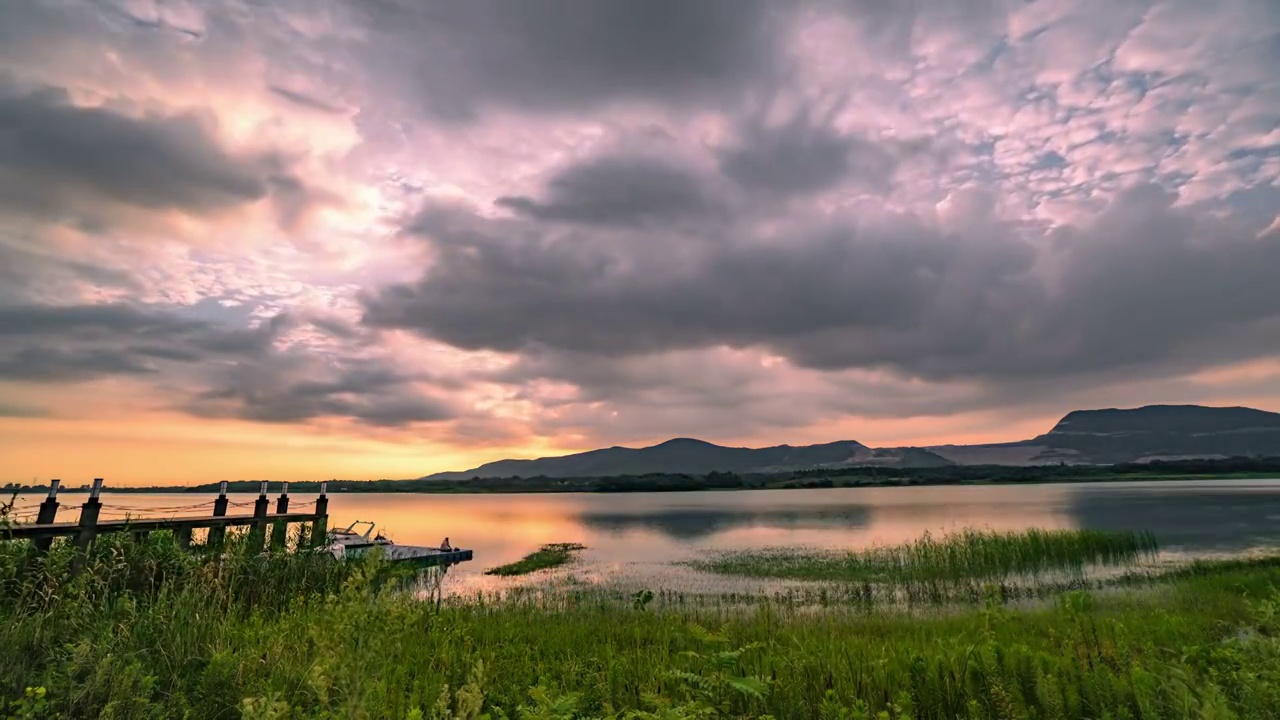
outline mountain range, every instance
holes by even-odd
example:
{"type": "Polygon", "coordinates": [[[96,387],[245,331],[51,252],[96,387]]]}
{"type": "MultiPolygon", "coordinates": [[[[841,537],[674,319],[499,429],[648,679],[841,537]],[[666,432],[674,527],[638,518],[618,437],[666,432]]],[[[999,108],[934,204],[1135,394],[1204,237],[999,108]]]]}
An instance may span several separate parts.
{"type": "Polygon", "coordinates": [[[499,460],[466,471],[437,473],[424,478],[458,480],[476,477],[607,477],[655,473],[700,475],[713,472],[764,473],[861,466],[928,467],[947,465],[978,465],[1109,464],[1171,459],[1280,455],[1280,414],[1242,407],[1209,407],[1190,405],[1154,405],[1131,409],[1080,410],[1068,413],[1048,432],[1028,440],[994,444],[872,448],[852,440],[805,446],[782,445],[762,448],[727,447],[691,438],[678,438],[645,448],[612,447],[562,456],[525,460],[499,460]]]}

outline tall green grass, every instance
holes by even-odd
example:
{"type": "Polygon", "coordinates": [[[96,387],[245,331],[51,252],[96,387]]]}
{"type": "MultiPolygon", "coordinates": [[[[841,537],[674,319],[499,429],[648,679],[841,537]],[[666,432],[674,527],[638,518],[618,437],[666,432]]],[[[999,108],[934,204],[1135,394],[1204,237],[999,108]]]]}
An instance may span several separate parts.
{"type": "Polygon", "coordinates": [[[1159,592],[1066,593],[1041,609],[1013,611],[992,598],[980,608],[929,617],[809,609],[768,601],[746,609],[734,603],[682,605],[659,593],[620,603],[606,592],[583,588],[555,597],[535,594],[499,603],[454,600],[435,605],[402,590],[378,559],[342,563],[321,555],[271,556],[242,552],[181,554],[162,534],[139,544],[126,537],[103,537],[75,580],[63,573],[71,549],[58,545],[46,559],[33,559],[23,543],[0,543],[0,717],[49,718],[566,718],[943,718],[1269,718],[1280,706],[1280,564],[1275,561],[1200,566],[1158,586],[1159,592]]]}
{"type": "Polygon", "coordinates": [[[1022,576],[1035,576],[1054,573],[1078,575],[1093,566],[1125,566],[1155,555],[1159,547],[1153,535],[1143,532],[1109,532],[1085,530],[1026,530],[1011,532],[995,532],[968,529],[938,538],[928,534],[908,544],[844,553],[800,551],[791,549],[737,552],[690,564],[699,569],[720,574],[794,579],[888,583],[895,584],[963,580],[996,581],[1022,576]]]}

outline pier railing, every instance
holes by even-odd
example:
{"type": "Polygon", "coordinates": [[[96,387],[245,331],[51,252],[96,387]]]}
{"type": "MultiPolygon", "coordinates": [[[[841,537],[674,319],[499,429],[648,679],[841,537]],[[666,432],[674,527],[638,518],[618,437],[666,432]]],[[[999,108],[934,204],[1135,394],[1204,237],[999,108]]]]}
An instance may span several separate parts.
{"type": "Polygon", "coordinates": [[[211,514],[203,516],[168,517],[128,517],[121,519],[101,520],[103,479],[94,479],[87,502],[82,504],[77,522],[57,522],[60,480],[53,480],[48,495],[40,505],[32,523],[21,522],[0,525],[0,539],[29,539],[39,553],[47,551],[56,537],[71,537],[79,551],[84,552],[98,534],[130,532],[140,539],[153,531],[167,530],[172,532],[181,546],[191,546],[193,530],[208,529],[207,544],[214,549],[221,548],[228,527],[250,527],[247,541],[254,550],[261,550],[270,532],[270,548],[285,549],[289,525],[295,523],[308,524],[310,528],[310,545],[321,546],[327,537],[328,511],[327,483],[321,483],[319,495],[311,512],[291,512],[287,481],[283,484],[273,513],[269,513],[268,482],[261,482],[259,496],[252,502],[233,502],[227,495],[225,481],[221,483],[219,494],[215,500],[191,505],[159,508],[124,508],[143,512],[166,511],[192,511],[211,507],[211,514]],[[232,514],[228,512],[232,507],[252,507],[252,514],[232,514]]]}

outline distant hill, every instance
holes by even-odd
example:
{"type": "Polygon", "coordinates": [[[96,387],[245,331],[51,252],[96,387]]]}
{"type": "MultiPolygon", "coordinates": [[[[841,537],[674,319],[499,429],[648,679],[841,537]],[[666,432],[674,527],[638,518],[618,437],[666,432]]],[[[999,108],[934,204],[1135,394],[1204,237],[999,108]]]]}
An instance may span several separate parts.
{"type": "Polygon", "coordinates": [[[489,463],[468,471],[436,473],[426,479],[467,479],[473,477],[603,477],[657,473],[699,475],[714,472],[760,473],[864,464],[900,467],[927,467],[952,463],[926,450],[915,448],[872,449],[854,441],[840,441],[824,444],[796,447],[785,445],[754,449],[721,446],[695,439],[677,438],[650,447],[640,448],[613,447],[563,456],[526,460],[503,460],[489,463]]]}
{"type": "Polygon", "coordinates": [[[1105,409],[1074,411],[1067,414],[1047,433],[1026,441],[986,445],[931,447],[931,451],[959,464],[992,464],[1025,465],[1066,463],[1071,464],[1107,464],[1141,462],[1163,459],[1216,458],[1242,456],[1272,456],[1280,454],[1280,414],[1242,407],[1210,407],[1190,405],[1154,405],[1131,409],[1105,409]]]}
{"type": "Polygon", "coordinates": [[[726,447],[695,439],[679,438],[645,448],[614,447],[563,456],[526,460],[500,460],[466,471],[436,473],[424,479],[460,480],[475,477],[495,478],[524,477],[572,478],[630,476],[657,473],[703,475],[711,472],[766,473],[813,469],[864,466],[908,468],[953,465],[1117,464],[1167,459],[1280,456],[1280,414],[1242,407],[1209,407],[1189,405],[1155,405],[1132,409],[1107,409],[1072,411],[1062,418],[1049,432],[1025,441],[980,445],[945,445],[929,447],[871,448],[852,440],[797,447],[786,445],[762,448],[726,447]]]}
{"type": "Polygon", "coordinates": [[[1112,409],[1077,411],[1067,414],[1051,431],[1028,442],[1047,446],[1059,452],[1074,452],[1094,463],[1130,462],[1164,458],[1277,455],[1280,451],[1280,414],[1241,407],[1218,408],[1188,405],[1157,405],[1133,409],[1112,409]]]}

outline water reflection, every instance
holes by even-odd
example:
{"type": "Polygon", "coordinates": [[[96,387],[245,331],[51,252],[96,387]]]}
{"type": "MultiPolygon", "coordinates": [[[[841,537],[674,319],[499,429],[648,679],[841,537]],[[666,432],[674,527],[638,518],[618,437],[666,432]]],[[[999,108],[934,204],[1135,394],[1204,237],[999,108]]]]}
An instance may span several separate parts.
{"type": "Polygon", "coordinates": [[[617,534],[633,530],[655,531],[675,540],[694,540],[744,528],[767,528],[789,530],[803,530],[841,528],[853,529],[867,525],[871,513],[869,508],[860,504],[834,508],[814,507],[780,510],[770,510],[730,508],[708,508],[704,509],[680,508],[665,511],[634,513],[591,510],[582,513],[578,518],[588,529],[617,534]]]}
{"type": "Polygon", "coordinates": [[[1244,485],[1228,488],[1202,483],[1188,484],[1175,487],[1157,487],[1128,484],[1122,487],[1086,487],[1072,494],[1071,512],[1081,527],[1106,530],[1143,529],[1153,532],[1166,550],[1199,553],[1238,552],[1252,548],[1280,543],[1280,492],[1274,484],[1244,485]]]}
{"type": "MultiPolygon", "coordinates": [[[[475,561],[456,567],[452,574],[467,588],[496,582],[480,575],[485,569],[516,560],[546,542],[580,542],[590,547],[572,573],[594,580],[620,573],[660,579],[673,564],[713,552],[766,547],[858,548],[911,541],[925,532],[939,533],[971,527],[1001,530],[1075,528],[1151,530],[1171,550],[1194,553],[1234,551],[1280,543],[1280,480],[841,489],[646,494],[469,495],[355,494],[330,496],[331,523],[343,526],[355,520],[372,520],[399,544],[436,545],[447,535],[453,544],[475,550],[475,561]]],[[[194,514],[170,508],[209,500],[201,495],[104,495],[104,517],[114,517],[112,508],[156,509],[156,514],[194,514]]],[[[75,521],[83,495],[65,495],[59,520],[75,521]]],[[[30,494],[19,499],[19,509],[34,510],[41,497],[30,494]]],[[[309,507],[315,496],[293,496],[293,508],[309,507]]],[[[235,496],[237,502],[252,504],[253,496],[235,496]]]]}

